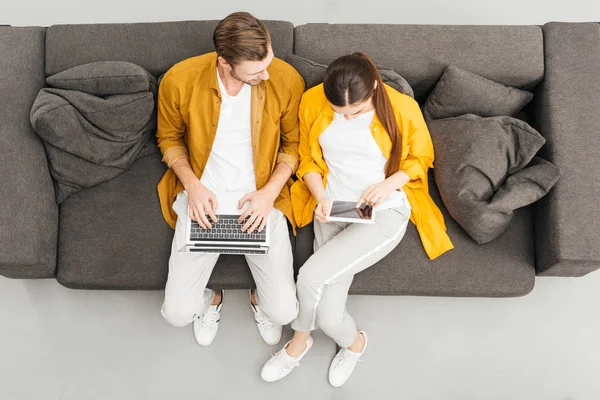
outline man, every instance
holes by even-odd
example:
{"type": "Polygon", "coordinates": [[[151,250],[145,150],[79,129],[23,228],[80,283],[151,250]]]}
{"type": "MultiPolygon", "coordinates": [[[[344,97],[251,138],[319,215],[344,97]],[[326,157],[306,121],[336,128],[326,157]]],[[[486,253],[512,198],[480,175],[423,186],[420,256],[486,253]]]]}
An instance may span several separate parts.
{"type": "Polygon", "coordinates": [[[263,23],[249,13],[234,13],[218,23],[213,36],[216,52],[187,59],[173,66],[165,75],[160,85],[158,100],[158,145],[169,168],[157,186],[163,215],[175,230],[162,312],[165,319],[174,326],[184,326],[192,322],[196,341],[203,346],[209,346],[216,337],[224,291],[207,290],[206,286],[219,254],[178,251],[185,245],[185,223],[189,217],[198,222],[203,229],[210,228],[217,219],[215,214],[219,200],[215,193],[242,191],[248,193],[239,200],[239,206],[247,205],[239,220],[250,217],[241,230],[248,232],[262,230],[268,221],[271,231],[270,248],[267,255],[245,255],[258,289],[250,292],[250,302],[261,336],[267,344],[274,345],[280,341],[282,328],[297,316],[297,304],[293,274],[293,259],[286,218],[294,225],[288,181],[297,168],[299,131],[298,109],[304,86],[302,78],[290,65],[274,57],[269,33],[263,23]]]}

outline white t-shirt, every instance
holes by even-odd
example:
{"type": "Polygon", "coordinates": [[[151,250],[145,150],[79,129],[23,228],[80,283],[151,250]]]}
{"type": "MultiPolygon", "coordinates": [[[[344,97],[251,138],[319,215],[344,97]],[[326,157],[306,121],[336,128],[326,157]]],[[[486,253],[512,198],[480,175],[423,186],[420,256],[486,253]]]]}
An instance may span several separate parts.
{"type": "Polygon", "coordinates": [[[228,95],[217,70],[217,77],[221,95],[221,105],[218,125],[214,142],[203,173],[201,179],[202,184],[214,192],[226,192],[239,191],[250,192],[256,190],[256,180],[253,162],[251,128],[251,86],[245,83],[239,93],[235,96],[228,95]]]}
{"type": "MultiPolygon", "coordinates": [[[[328,198],[334,200],[357,201],[367,188],[368,186],[385,181],[385,170],[387,159],[383,154],[372,135],[371,126],[375,114],[374,110],[360,115],[348,121],[342,114],[334,113],[334,120],[320,136],[319,140],[328,169],[326,192],[328,198]]],[[[406,197],[405,191],[399,190],[391,193],[377,209],[379,210],[398,207],[402,206],[406,197]]]]}

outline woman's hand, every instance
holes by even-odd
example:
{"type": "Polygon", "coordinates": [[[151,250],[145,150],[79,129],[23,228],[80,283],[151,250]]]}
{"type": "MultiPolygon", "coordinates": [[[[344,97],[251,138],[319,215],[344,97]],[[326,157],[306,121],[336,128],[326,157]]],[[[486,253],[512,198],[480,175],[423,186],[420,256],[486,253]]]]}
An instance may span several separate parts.
{"type": "Polygon", "coordinates": [[[379,183],[369,186],[361,196],[356,205],[358,209],[364,203],[371,206],[377,206],[381,204],[396,188],[394,182],[389,180],[389,178],[379,183]]]}
{"type": "Polygon", "coordinates": [[[326,220],[326,216],[329,212],[331,208],[332,204],[331,200],[330,200],[326,197],[324,197],[319,200],[318,201],[315,211],[315,216],[319,222],[323,223],[327,223],[331,221],[326,220]]]}

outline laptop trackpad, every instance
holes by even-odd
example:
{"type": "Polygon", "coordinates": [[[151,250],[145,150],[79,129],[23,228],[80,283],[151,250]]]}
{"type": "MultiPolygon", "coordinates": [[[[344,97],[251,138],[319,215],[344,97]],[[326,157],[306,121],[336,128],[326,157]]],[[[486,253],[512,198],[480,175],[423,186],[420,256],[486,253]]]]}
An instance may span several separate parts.
{"type": "Polygon", "coordinates": [[[218,205],[217,209],[216,214],[235,215],[239,215],[246,209],[249,204],[247,201],[242,207],[242,211],[238,209],[238,203],[241,198],[247,193],[245,192],[217,192],[215,194],[217,198],[218,205]]]}

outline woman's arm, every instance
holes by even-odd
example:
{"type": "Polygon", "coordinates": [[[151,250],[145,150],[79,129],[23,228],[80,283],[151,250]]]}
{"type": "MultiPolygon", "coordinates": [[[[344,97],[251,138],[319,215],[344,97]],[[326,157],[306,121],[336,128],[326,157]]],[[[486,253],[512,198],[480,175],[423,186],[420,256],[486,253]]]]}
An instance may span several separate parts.
{"type": "Polygon", "coordinates": [[[400,170],[395,173],[381,182],[368,187],[357,202],[356,207],[360,207],[364,203],[372,206],[376,206],[382,203],[393,191],[401,189],[403,186],[411,180],[410,176],[405,172],[400,170]]]}
{"type": "Polygon", "coordinates": [[[323,178],[321,174],[316,172],[307,172],[304,176],[304,181],[313,196],[318,202],[326,197],[325,190],[323,186],[323,178]]]}
{"type": "Polygon", "coordinates": [[[323,184],[323,177],[320,173],[314,172],[307,172],[304,176],[304,181],[313,196],[317,202],[317,206],[315,210],[315,216],[319,222],[323,223],[327,223],[326,216],[330,210],[331,206],[331,200],[327,198],[325,190],[323,184]]]}

